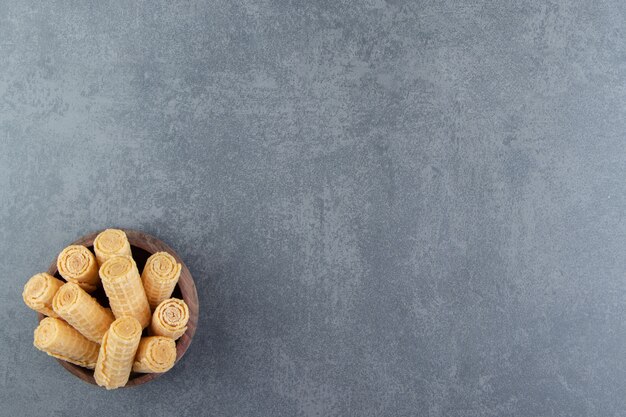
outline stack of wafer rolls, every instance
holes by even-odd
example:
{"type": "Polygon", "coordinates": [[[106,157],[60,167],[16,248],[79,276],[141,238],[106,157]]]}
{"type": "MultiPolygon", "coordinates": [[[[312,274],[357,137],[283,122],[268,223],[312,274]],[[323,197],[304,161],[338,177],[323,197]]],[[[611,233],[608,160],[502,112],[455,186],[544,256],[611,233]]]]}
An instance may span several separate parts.
{"type": "Polygon", "coordinates": [[[189,319],[189,312],[188,307],[184,301],[176,298],[172,298],[162,301],[155,310],[152,316],[150,330],[151,334],[156,335],[169,337],[175,340],[181,337],[185,332],[187,328],[187,323],[189,319]]]}
{"type": "Polygon", "coordinates": [[[181,265],[172,254],[165,252],[154,253],[148,258],[140,276],[126,233],[117,229],[107,229],[96,236],[92,250],[84,245],[69,245],[60,252],[56,262],[58,274],[40,273],[33,276],[26,282],[22,295],[26,306],[45,316],[34,331],[34,346],[49,355],[81,367],[92,369],[95,382],[106,389],[115,389],[126,385],[132,373],[163,373],[172,368],[177,360],[177,340],[186,332],[190,309],[183,300],[171,298],[181,273],[181,265]]]}

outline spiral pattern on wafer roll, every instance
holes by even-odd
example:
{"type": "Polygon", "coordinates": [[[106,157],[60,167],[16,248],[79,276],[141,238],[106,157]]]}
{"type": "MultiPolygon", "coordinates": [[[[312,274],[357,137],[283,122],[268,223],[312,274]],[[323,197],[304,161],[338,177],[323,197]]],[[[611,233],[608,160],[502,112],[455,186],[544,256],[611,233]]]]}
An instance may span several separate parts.
{"type": "Polygon", "coordinates": [[[150,330],[152,335],[166,336],[175,340],[181,337],[185,332],[187,328],[187,323],[189,319],[189,311],[188,307],[184,301],[176,298],[170,298],[162,302],[155,310],[152,316],[150,330]]]}
{"type": "Polygon", "coordinates": [[[157,252],[152,255],[147,260],[141,276],[147,298],[151,308],[154,309],[164,300],[170,298],[180,276],[181,270],[181,264],[177,262],[173,256],[166,252],[157,252]]]}
{"type": "Polygon", "coordinates": [[[106,229],[97,235],[94,241],[94,249],[98,263],[100,265],[104,264],[107,260],[115,256],[132,256],[131,248],[127,236],[124,231],[117,229],[106,229]]]}
{"type": "Polygon", "coordinates": [[[57,267],[60,274],[63,278],[69,282],[73,282],[81,286],[85,291],[90,292],[94,291],[98,286],[100,282],[98,274],[98,264],[94,255],[89,249],[81,245],[70,245],[64,249],[59,255],[57,259],[57,267]]]}
{"type": "Polygon", "coordinates": [[[141,339],[134,361],[133,368],[133,372],[150,373],[162,373],[167,371],[172,368],[176,360],[176,346],[175,342],[172,338],[160,336],[149,336],[141,339]]]}
{"type": "Polygon", "coordinates": [[[25,304],[32,309],[47,316],[54,317],[58,317],[57,313],[55,313],[52,307],[52,303],[55,295],[64,283],[64,282],[54,277],[47,273],[39,273],[30,278],[25,286],[22,294],[25,304]]]}

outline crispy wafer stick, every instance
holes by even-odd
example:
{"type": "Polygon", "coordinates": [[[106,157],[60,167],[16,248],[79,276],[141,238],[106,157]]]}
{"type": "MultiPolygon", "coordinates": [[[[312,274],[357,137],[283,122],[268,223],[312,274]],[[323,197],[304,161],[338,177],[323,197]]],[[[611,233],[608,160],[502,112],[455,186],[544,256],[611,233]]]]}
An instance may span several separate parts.
{"type": "Polygon", "coordinates": [[[23,291],[23,300],[28,307],[47,316],[54,317],[58,317],[58,315],[53,311],[52,302],[55,295],[64,282],[47,273],[39,273],[30,278],[26,284],[23,291]]]}
{"type": "Polygon", "coordinates": [[[134,318],[129,316],[125,316],[114,321],[103,337],[94,373],[94,378],[97,384],[108,389],[115,389],[123,386],[127,383],[132,368],[135,355],[140,341],[142,328],[139,322],[134,318]]]}
{"type": "Polygon", "coordinates": [[[34,344],[36,348],[45,352],[49,355],[87,368],[94,368],[97,360],[99,345],[90,341],[83,336],[76,330],[62,320],[56,318],[48,317],[40,322],[34,333],[34,344]]]}
{"type": "Polygon", "coordinates": [[[175,340],[181,337],[185,332],[187,328],[187,323],[189,319],[189,312],[188,307],[184,301],[176,298],[170,298],[162,302],[156,309],[152,317],[150,329],[152,335],[157,335],[169,337],[175,340]]]}
{"type": "Polygon", "coordinates": [[[151,315],[150,309],[137,268],[136,264],[132,258],[124,256],[117,256],[109,259],[101,266],[100,271],[102,282],[112,310],[116,318],[120,318],[124,316],[131,316],[136,318],[144,329],[149,324],[151,315]]]}
{"type": "Polygon", "coordinates": [[[124,231],[117,229],[107,229],[97,235],[94,241],[94,249],[98,263],[101,265],[113,256],[132,256],[130,244],[124,231]]]}
{"type": "Polygon", "coordinates": [[[100,305],[96,299],[92,297],[76,284],[72,283],[67,283],[59,289],[53,301],[53,308],[56,313],[88,339],[100,345],[102,337],[114,320],[114,317],[110,310],[100,305]]]}
{"type": "Polygon", "coordinates": [[[134,372],[149,373],[162,373],[167,371],[172,368],[176,360],[176,346],[175,342],[172,338],[160,336],[151,336],[142,338],[139,344],[132,369],[134,372]]]}
{"type": "Polygon", "coordinates": [[[96,289],[100,282],[98,274],[98,265],[95,257],[91,251],[84,246],[78,245],[70,245],[64,249],[59,255],[57,259],[57,267],[61,276],[67,281],[76,283],[88,292],[92,292],[96,289]]]}
{"type": "Polygon", "coordinates": [[[155,309],[160,303],[171,296],[180,276],[181,268],[181,264],[177,262],[173,256],[166,252],[157,252],[152,255],[147,260],[141,276],[143,284],[151,309],[155,309]]]}

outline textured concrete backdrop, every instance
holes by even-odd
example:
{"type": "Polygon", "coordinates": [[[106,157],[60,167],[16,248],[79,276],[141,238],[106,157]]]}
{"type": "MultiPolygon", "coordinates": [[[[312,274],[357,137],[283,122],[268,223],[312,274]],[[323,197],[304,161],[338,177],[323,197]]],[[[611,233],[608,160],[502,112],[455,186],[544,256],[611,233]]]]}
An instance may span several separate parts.
{"type": "Polygon", "coordinates": [[[0,405],[0,416],[202,416],[623,416],[626,408],[626,3],[619,0],[593,1],[299,1],[26,1],[0,0],[0,405]],[[198,331],[185,359],[168,374],[141,388],[107,392],[80,382],[31,345],[36,316],[21,303],[21,288],[29,276],[44,269],[63,247],[78,236],[108,226],[137,228],[159,236],[179,252],[196,278],[202,307],[198,331]]]}

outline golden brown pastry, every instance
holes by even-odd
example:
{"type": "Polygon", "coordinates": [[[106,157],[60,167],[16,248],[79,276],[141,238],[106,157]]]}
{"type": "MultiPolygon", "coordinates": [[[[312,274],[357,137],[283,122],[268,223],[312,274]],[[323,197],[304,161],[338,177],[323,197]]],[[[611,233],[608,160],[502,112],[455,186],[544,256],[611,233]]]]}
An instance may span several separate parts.
{"type": "Polygon", "coordinates": [[[96,289],[100,282],[98,274],[98,265],[95,257],[91,251],[84,246],[78,245],[70,245],[64,249],[59,255],[57,259],[57,266],[59,273],[66,281],[75,283],[79,285],[88,292],[92,292],[96,289]]]}
{"type": "Polygon", "coordinates": [[[147,260],[141,276],[143,284],[151,309],[155,309],[160,303],[171,296],[180,276],[181,270],[181,264],[177,262],[173,256],[166,252],[157,252],[152,255],[147,260]]]}
{"type": "Polygon", "coordinates": [[[92,297],[76,284],[72,283],[67,283],[59,289],[53,301],[53,308],[56,313],[88,339],[100,345],[102,337],[114,320],[114,317],[110,310],[100,305],[96,299],[92,297]]]}
{"type": "Polygon", "coordinates": [[[163,301],[156,309],[152,317],[150,330],[152,335],[157,335],[169,337],[176,340],[184,334],[187,328],[187,323],[189,319],[189,312],[188,307],[184,301],[176,298],[172,298],[163,301]]]}
{"type": "Polygon", "coordinates": [[[45,352],[49,355],[87,368],[94,368],[97,360],[99,345],[90,341],[69,325],[63,321],[57,318],[47,317],[40,322],[34,333],[34,344],[36,348],[45,352]]]}
{"type": "Polygon", "coordinates": [[[134,359],[141,337],[142,328],[139,322],[134,318],[129,316],[125,316],[114,321],[103,337],[94,373],[94,378],[97,384],[106,388],[107,390],[122,387],[127,383],[133,364],[134,359]]]}
{"type": "Polygon", "coordinates": [[[23,300],[28,307],[47,316],[54,317],[58,317],[58,315],[53,311],[52,302],[55,295],[64,282],[47,273],[39,273],[30,278],[26,284],[23,291],[23,300]]]}
{"type": "Polygon", "coordinates": [[[127,256],[132,257],[130,244],[124,231],[117,229],[107,229],[98,234],[94,241],[94,249],[98,263],[101,265],[113,256],[127,256]]]}
{"type": "Polygon", "coordinates": [[[139,344],[132,369],[134,372],[149,373],[162,373],[167,371],[172,368],[176,360],[177,353],[175,341],[169,337],[157,336],[143,337],[139,344]]]}
{"type": "Polygon", "coordinates": [[[104,289],[109,300],[110,306],[116,318],[120,318],[124,316],[131,316],[137,319],[143,328],[147,327],[150,321],[151,314],[150,309],[137,267],[135,262],[132,258],[124,256],[116,256],[107,260],[100,268],[100,274],[104,289]]]}

